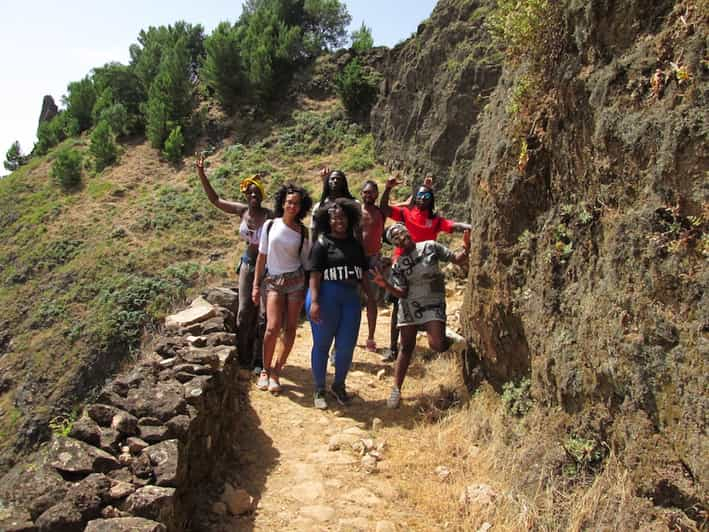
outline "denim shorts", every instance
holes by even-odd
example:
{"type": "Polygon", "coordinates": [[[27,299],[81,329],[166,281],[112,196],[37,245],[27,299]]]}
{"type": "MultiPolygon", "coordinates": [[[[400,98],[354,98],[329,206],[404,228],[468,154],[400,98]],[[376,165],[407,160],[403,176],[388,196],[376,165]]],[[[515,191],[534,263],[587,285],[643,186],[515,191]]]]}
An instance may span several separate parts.
{"type": "Polygon", "coordinates": [[[305,287],[305,275],[303,269],[299,268],[298,270],[292,272],[288,272],[278,275],[267,274],[264,280],[264,286],[267,293],[275,293],[283,295],[296,293],[300,291],[304,293],[305,287]]]}

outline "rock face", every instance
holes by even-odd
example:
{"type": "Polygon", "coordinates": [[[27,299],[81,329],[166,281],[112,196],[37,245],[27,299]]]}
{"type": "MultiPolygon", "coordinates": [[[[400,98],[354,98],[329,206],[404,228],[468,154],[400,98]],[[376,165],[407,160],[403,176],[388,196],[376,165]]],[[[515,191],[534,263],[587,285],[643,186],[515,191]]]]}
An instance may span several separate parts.
{"type": "Polygon", "coordinates": [[[200,298],[191,308],[211,306],[199,321],[189,320],[192,327],[211,321],[212,336],[197,355],[189,349],[185,330],[167,338],[157,338],[155,349],[169,349],[175,363],[165,366],[159,353],[145,353],[136,365],[114,379],[99,395],[97,403],[89,404],[69,432],[71,437],[55,436],[49,444],[17,465],[0,480],[0,528],[11,530],[138,530],[190,529],[200,491],[193,488],[218,480],[220,472],[214,470],[218,460],[231,456],[237,438],[234,420],[238,414],[237,361],[232,344],[236,339],[227,322],[230,309],[217,306],[216,301],[233,306],[238,294],[221,288],[213,298],[215,306],[200,298]],[[181,378],[187,373],[194,375],[185,386],[181,378]]]}
{"type": "Polygon", "coordinates": [[[448,197],[445,214],[470,216],[473,227],[471,257],[463,320],[464,332],[475,348],[463,354],[471,387],[485,377],[497,387],[529,376],[533,401],[541,407],[561,408],[567,415],[564,429],[610,443],[631,471],[638,492],[656,505],[687,508],[704,500],[709,484],[709,456],[706,445],[706,394],[709,270],[706,266],[708,220],[706,115],[709,80],[706,64],[707,19],[685,1],[665,0],[648,4],[638,0],[571,2],[554,14],[560,32],[550,41],[557,48],[530,51],[555,60],[539,68],[497,67],[486,62],[495,55],[475,55],[490,42],[477,18],[490,12],[492,3],[443,1],[413,38],[392,51],[382,98],[372,113],[372,129],[385,158],[412,171],[434,170],[440,176],[435,189],[448,197]],[[470,100],[476,93],[488,97],[483,111],[470,100]],[[469,209],[463,214],[447,206],[467,200],[469,209]],[[471,59],[458,68],[461,52],[468,49],[471,59]]]}
{"type": "Polygon", "coordinates": [[[372,110],[371,121],[379,155],[394,168],[422,174],[431,171],[436,177],[436,190],[445,192],[436,203],[449,197],[451,202],[445,204],[447,214],[464,215],[464,203],[469,191],[467,173],[474,158],[479,135],[479,116],[490,94],[497,85],[501,73],[500,54],[491,48],[489,36],[484,27],[486,10],[479,1],[461,2],[438,2],[430,18],[419,26],[415,38],[393,48],[384,67],[385,78],[380,99],[372,110]]]}

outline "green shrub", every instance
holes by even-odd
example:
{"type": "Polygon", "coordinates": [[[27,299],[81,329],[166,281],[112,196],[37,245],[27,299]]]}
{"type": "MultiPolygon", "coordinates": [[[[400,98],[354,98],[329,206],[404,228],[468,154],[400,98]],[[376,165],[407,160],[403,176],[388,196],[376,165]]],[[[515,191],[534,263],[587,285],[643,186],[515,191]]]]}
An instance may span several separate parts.
{"type": "Polygon", "coordinates": [[[557,2],[549,0],[526,0],[522,3],[518,0],[498,0],[497,6],[488,18],[488,27],[497,45],[503,50],[508,60],[517,63],[528,59],[537,69],[547,70],[557,64],[561,52],[565,45],[561,13],[561,9],[557,2]]]}
{"type": "Polygon", "coordinates": [[[101,121],[94,130],[91,136],[91,141],[89,151],[94,159],[95,167],[98,172],[111,165],[117,160],[117,147],[114,138],[113,131],[107,122],[101,121]]]}
{"type": "Polygon", "coordinates": [[[345,159],[342,164],[342,169],[345,171],[363,172],[374,167],[375,163],[374,140],[372,134],[367,134],[360,143],[347,150],[345,159]]]}
{"type": "Polygon", "coordinates": [[[524,416],[529,410],[532,404],[532,400],[530,392],[531,382],[529,378],[523,378],[516,384],[513,382],[506,383],[503,387],[502,401],[507,411],[511,414],[517,416],[524,416]]]}
{"type": "Polygon", "coordinates": [[[52,175],[57,182],[65,189],[70,189],[78,186],[81,182],[82,156],[79,151],[69,148],[63,148],[57,152],[55,160],[52,167],[52,175]]]}
{"type": "Polygon", "coordinates": [[[51,148],[67,138],[77,135],[80,131],[78,120],[65,111],[61,111],[52,120],[40,123],[37,133],[38,140],[34,147],[33,152],[39,155],[44,155],[51,148]]]}
{"type": "Polygon", "coordinates": [[[370,110],[376,99],[377,95],[377,88],[378,80],[376,74],[367,72],[359,63],[357,59],[354,59],[346,65],[341,74],[337,76],[336,81],[337,92],[349,116],[356,119],[362,119],[368,117],[370,110]]]}
{"type": "Polygon", "coordinates": [[[355,54],[362,54],[372,49],[373,45],[373,39],[370,28],[369,28],[362,22],[361,28],[351,33],[352,44],[351,48],[355,54]]]}
{"type": "Polygon", "coordinates": [[[163,154],[167,159],[177,165],[181,160],[185,142],[181,127],[178,126],[172,130],[165,142],[163,154]]]}

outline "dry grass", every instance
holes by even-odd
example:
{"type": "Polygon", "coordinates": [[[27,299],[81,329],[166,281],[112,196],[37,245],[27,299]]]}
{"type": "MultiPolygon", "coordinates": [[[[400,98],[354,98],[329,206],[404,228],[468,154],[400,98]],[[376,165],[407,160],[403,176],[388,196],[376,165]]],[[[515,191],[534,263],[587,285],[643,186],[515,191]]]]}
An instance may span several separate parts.
{"type": "Polygon", "coordinates": [[[612,450],[597,475],[585,474],[571,479],[561,473],[558,463],[565,458],[561,445],[565,417],[561,412],[550,418],[535,410],[520,420],[507,415],[498,393],[486,383],[468,400],[443,412],[431,412],[431,406],[439,398],[454,393],[465,398],[458,361],[451,358],[439,358],[426,363],[419,358],[412,367],[412,371],[425,371],[425,378],[413,388],[405,389],[405,398],[418,398],[423,407],[414,430],[395,434],[388,471],[400,487],[402,494],[422,517],[416,525],[417,530],[436,530],[477,531],[486,523],[493,525],[495,531],[534,530],[538,531],[627,530],[642,528],[665,529],[667,518],[659,519],[650,502],[635,495],[629,472],[612,450]],[[493,503],[463,507],[459,500],[466,487],[481,484],[489,485],[497,495],[493,503]],[[436,473],[437,466],[445,466],[451,473],[443,481],[436,473]]]}

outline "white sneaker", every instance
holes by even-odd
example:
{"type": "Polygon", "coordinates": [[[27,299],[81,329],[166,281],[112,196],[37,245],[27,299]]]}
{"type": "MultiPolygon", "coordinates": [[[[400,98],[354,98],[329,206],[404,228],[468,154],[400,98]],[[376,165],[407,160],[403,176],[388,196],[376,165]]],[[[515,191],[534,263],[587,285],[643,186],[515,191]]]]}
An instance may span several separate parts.
{"type": "Polygon", "coordinates": [[[268,381],[268,391],[275,394],[280,392],[281,390],[281,386],[278,380],[274,377],[270,377],[268,381]]]}
{"type": "Polygon", "coordinates": [[[387,407],[391,409],[398,408],[400,404],[401,398],[401,394],[400,389],[394,386],[387,401],[387,407]]]}
{"type": "Polygon", "coordinates": [[[256,385],[259,390],[263,390],[264,391],[268,389],[269,385],[269,376],[267,371],[263,370],[262,370],[256,385]]]}

